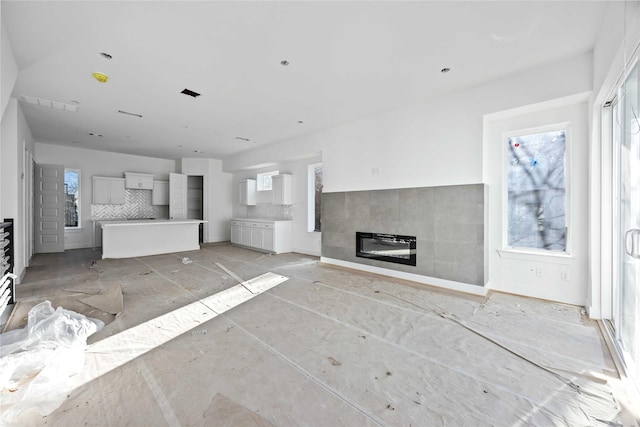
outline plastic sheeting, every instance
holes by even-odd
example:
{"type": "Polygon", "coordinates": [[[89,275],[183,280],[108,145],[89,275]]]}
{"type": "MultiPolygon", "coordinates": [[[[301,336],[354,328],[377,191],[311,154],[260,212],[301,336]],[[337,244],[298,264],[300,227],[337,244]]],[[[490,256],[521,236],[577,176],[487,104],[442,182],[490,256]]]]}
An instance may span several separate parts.
{"type": "Polygon", "coordinates": [[[53,309],[50,301],[45,301],[33,307],[29,312],[27,326],[22,329],[17,329],[0,335],[0,384],[2,391],[0,404],[1,412],[0,419],[3,425],[11,425],[26,410],[37,410],[42,416],[50,413],[60,405],[69,391],[66,386],[69,377],[82,371],[84,364],[84,352],[88,336],[101,329],[104,325],[100,320],[90,319],[83,315],[60,307],[53,309]]]}

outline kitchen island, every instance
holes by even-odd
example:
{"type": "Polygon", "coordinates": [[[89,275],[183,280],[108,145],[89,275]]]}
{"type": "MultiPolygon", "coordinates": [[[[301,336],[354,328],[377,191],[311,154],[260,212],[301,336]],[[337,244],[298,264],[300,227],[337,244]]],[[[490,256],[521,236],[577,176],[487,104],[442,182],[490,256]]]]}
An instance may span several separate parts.
{"type": "Polygon", "coordinates": [[[207,222],[201,220],[187,219],[181,220],[153,219],[151,220],[109,220],[99,221],[102,231],[102,258],[127,258],[195,250],[199,250],[199,224],[207,222]]]}

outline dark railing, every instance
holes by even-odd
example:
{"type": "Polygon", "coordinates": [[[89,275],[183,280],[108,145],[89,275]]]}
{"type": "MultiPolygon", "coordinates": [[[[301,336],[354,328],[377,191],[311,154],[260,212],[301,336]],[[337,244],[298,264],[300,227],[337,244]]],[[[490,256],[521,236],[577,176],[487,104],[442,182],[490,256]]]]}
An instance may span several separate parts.
{"type": "Polygon", "coordinates": [[[0,316],[4,312],[8,305],[15,303],[15,281],[16,277],[13,273],[14,267],[14,232],[13,219],[5,219],[0,225],[0,302],[0,316]]]}

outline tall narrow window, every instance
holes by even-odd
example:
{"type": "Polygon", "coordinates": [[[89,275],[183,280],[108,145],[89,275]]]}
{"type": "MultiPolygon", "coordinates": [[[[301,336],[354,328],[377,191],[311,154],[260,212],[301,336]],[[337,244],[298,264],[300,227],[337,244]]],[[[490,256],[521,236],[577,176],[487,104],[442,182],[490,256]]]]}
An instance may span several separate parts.
{"type": "Polygon", "coordinates": [[[516,248],[528,248],[555,251],[567,251],[567,228],[568,220],[566,210],[566,179],[565,170],[567,137],[565,128],[537,133],[507,137],[508,181],[508,227],[507,240],[508,246],[516,248]]]}
{"type": "Polygon", "coordinates": [[[309,184],[308,189],[308,204],[309,208],[308,215],[308,231],[313,232],[321,232],[321,200],[323,185],[323,175],[322,164],[314,164],[308,166],[308,180],[309,184]]]}
{"type": "Polygon", "coordinates": [[[79,228],[80,224],[80,171],[73,169],[65,169],[64,176],[65,208],[65,228],[79,228]]]}

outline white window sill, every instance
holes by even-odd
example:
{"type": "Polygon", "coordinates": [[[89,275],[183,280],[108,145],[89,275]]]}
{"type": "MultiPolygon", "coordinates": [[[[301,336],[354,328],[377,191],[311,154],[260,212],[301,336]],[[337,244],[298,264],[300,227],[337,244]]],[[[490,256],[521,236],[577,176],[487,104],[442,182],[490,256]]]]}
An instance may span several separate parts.
{"type": "Polygon", "coordinates": [[[529,261],[533,258],[544,258],[545,263],[546,262],[561,264],[567,264],[571,262],[575,259],[575,256],[567,252],[551,251],[547,251],[539,250],[541,251],[532,250],[509,248],[503,248],[502,250],[498,249],[497,252],[501,258],[518,260],[529,261]]]}
{"type": "Polygon", "coordinates": [[[83,230],[82,227],[77,227],[69,228],[65,227],[64,231],[67,232],[81,232],[83,230]]]}

